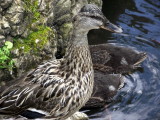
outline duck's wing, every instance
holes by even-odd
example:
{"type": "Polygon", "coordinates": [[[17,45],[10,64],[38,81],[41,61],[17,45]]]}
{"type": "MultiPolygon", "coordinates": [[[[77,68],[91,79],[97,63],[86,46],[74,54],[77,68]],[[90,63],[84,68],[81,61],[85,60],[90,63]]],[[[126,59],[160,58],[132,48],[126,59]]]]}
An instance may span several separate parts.
{"type": "Polygon", "coordinates": [[[20,80],[20,82],[16,84],[14,84],[4,90],[0,95],[0,114],[7,114],[11,115],[18,114],[29,108],[44,109],[44,111],[49,111],[57,104],[56,101],[58,101],[59,97],[60,97],[63,90],[62,86],[63,80],[60,76],[57,75],[57,67],[58,67],[60,63],[56,61],[51,61],[49,62],[44,63],[46,64],[41,65],[36,69],[32,72],[26,76],[23,76],[24,78],[20,80]],[[53,102],[47,103],[52,99],[53,102]]]}
{"type": "Polygon", "coordinates": [[[111,57],[107,50],[103,49],[101,49],[98,47],[95,46],[97,45],[90,45],[90,50],[92,59],[93,65],[94,70],[96,70],[106,73],[111,73],[113,70],[113,68],[109,66],[104,65],[107,64],[108,61],[110,61],[111,57]]]}
{"type": "Polygon", "coordinates": [[[104,49],[99,48],[102,46],[94,45],[90,45],[89,48],[90,46],[90,51],[92,59],[92,62],[95,64],[100,64],[98,65],[103,64],[105,64],[109,61],[111,56],[110,55],[109,53],[106,49],[102,48],[104,49]]]}
{"type": "Polygon", "coordinates": [[[93,64],[97,64],[97,63],[96,59],[100,56],[107,53],[107,60],[105,57],[101,57],[101,64],[108,67],[113,68],[107,73],[128,73],[137,68],[138,66],[139,68],[139,64],[145,60],[147,56],[146,53],[142,52],[139,52],[134,49],[128,48],[130,47],[122,46],[118,46],[115,44],[102,44],[98,45],[94,45],[90,46],[91,53],[93,62],[93,64]],[[98,52],[102,54],[96,54],[96,51],[100,51],[98,52]]]}
{"type": "Polygon", "coordinates": [[[92,96],[89,100],[84,107],[85,108],[89,108],[104,107],[107,103],[111,102],[114,96],[121,87],[123,86],[124,82],[121,75],[119,74],[105,74],[101,72],[95,70],[95,75],[94,73],[95,77],[95,83],[93,92],[92,96]]]}

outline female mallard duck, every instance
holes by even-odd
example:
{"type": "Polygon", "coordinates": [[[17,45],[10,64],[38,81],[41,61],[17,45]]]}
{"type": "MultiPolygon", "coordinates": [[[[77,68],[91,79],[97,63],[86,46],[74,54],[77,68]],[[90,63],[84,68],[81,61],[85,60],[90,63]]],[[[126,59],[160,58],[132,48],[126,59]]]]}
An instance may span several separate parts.
{"type": "Polygon", "coordinates": [[[128,47],[124,47],[111,44],[101,44],[99,45],[91,45],[90,48],[91,55],[93,63],[94,73],[94,77],[95,83],[93,92],[91,97],[84,107],[85,108],[89,108],[102,107],[106,105],[107,103],[111,102],[112,99],[119,89],[123,86],[124,82],[121,74],[125,73],[129,73],[136,69],[138,66],[139,68],[139,64],[145,60],[147,56],[146,53],[137,51],[128,47]]]}
{"type": "Polygon", "coordinates": [[[118,27],[112,24],[106,19],[101,11],[97,6],[90,4],[85,5],[75,17],[73,23],[74,27],[71,39],[70,45],[63,59],[57,60],[52,60],[45,62],[41,65],[39,65],[36,69],[26,76],[22,76],[17,84],[13,84],[5,90],[0,94],[0,114],[11,115],[16,115],[28,109],[34,108],[40,110],[45,111],[48,113],[42,118],[47,119],[58,120],[67,118],[80,109],[87,102],[90,97],[92,93],[94,82],[94,75],[92,62],[88,45],[87,34],[89,30],[93,29],[97,29],[101,28],[115,32],[122,32],[121,28],[118,27]]]}

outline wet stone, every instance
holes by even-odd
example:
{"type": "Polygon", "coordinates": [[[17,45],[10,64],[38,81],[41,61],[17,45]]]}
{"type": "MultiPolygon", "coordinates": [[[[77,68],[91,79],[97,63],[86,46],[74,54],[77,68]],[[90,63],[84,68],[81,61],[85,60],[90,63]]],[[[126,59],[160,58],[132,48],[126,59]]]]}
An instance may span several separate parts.
{"type": "MultiPolygon", "coordinates": [[[[36,56],[32,53],[30,51],[26,51],[30,53],[27,53],[27,54],[18,48],[16,48],[10,52],[12,52],[12,54],[13,58],[11,58],[17,62],[15,62],[16,66],[15,69],[17,69],[17,77],[23,73],[24,71],[28,71],[31,67],[32,68],[34,63],[38,64],[44,60],[48,59],[55,56],[55,53],[57,49],[57,46],[61,46],[61,45],[66,47],[66,45],[68,41],[69,35],[72,29],[72,22],[71,22],[74,15],[78,12],[81,7],[93,0],[37,0],[38,2],[38,7],[36,11],[41,17],[34,23],[28,23],[33,20],[25,15],[27,14],[25,3],[21,0],[0,0],[0,46],[4,45],[5,40],[17,43],[12,40],[22,40],[22,44],[25,38],[27,38],[30,33],[39,31],[37,26],[46,25],[49,27],[54,29],[54,34],[49,36],[49,39],[47,43],[43,46],[43,50],[39,52],[36,56]],[[57,36],[55,37],[52,36],[57,36]]],[[[21,42],[16,44],[20,45],[20,49],[21,47],[21,42]]],[[[37,44],[41,43],[36,40],[37,44]]],[[[63,52],[65,51],[64,49],[63,52]]],[[[1,81],[1,76],[0,79],[1,81]]]]}
{"type": "Polygon", "coordinates": [[[21,22],[22,22],[23,18],[24,18],[24,14],[22,13],[17,13],[17,14],[13,16],[13,18],[9,21],[13,24],[17,24],[21,22]]]}
{"type": "Polygon", "coordinates": [[[23,24],[19,26],[12,26],[12,28],[11,35],[14,36],[21,35],[25,32],[26,26],[27,25],[23,24]]]}
{"type": "Polygon", "coordinates": [[[9,34],[11,29],[9,24],[6,18],[4,17],[3,16],[1,20],[0,18],[0,34],[7,35],[5,34],[9,34]]]}
{"type": "Polygon", "coordinates": [[[5,36],[1,35],[0,36],[0,41],[3,40],[5,40],[5,36]]]}
{"type": "Polygon", "coordinates": [[[0,5],[0,13],[1,13],[3,9],[2,8],[0,5]]]}
{"type": "Polygon", "coordinates": [[[7,7],[11,6],[13,0],[1,0],[0,2],[0,6],[4,9],[9,8],[7,7]]]}
{"type": "Polygon", "coordinates": [[[13,3],[13,5],[8,9],[10,10],[7,10],[5,17],[7,18],[11,25],[14,25],[19,23],[23,21],[24,19],[24,8],[23,10],[22,6],[18,5],[18,3],[13,3]]]}

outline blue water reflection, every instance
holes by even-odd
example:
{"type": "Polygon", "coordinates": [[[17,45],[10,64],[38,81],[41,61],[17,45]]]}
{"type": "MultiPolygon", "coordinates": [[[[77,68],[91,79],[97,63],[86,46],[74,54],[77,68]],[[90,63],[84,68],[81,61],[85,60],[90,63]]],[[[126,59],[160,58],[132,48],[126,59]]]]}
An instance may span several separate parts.
{"type": "Polygon", "coordinates": [[[111,42],[117,43],[125,45],[129,45],[130,47],[134,47],[138,50],[147,52],[148,58],[143,62],[142,66],[143,70],[140,70],[130,75],[126,75],[125,78],[126,83],[124,88],[121,89],[115,97],[115,102],[109,105],[107,109],[100,110],[93,113],[90,116],[92,120],[105,120],[109,119],[114,120],[160,120],[160,0],[123,0],[125,1],[119,0],[104,0],[103,11],[110,20],[116,24],[120,25],[124,30],[124,34],[119,34],[109,33],[105,31],[100,31],[96,30],[89,32],[89,38],[93,39],[92,44],[97,44],[111,42]]]}

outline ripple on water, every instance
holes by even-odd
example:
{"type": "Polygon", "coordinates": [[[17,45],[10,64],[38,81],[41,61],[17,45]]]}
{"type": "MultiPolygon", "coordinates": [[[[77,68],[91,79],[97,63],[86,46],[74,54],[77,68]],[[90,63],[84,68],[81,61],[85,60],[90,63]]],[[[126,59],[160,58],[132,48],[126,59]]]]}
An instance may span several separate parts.
{"type": "Polygon", "coordinates": [[[101,37],[98,43],[103,43],[107,42],[108,37],[110,41],[133,47],[140,51],[145,51],[148,55],[147,59],[143,62],[141,70],[139,70],[132,74],[125,76],[125,85],[118,93],[115,97],[115,101],[109,105],[108,109],[95,110],[95,112],[91,115],[93,120],[107,120],[107,118],[114,120],[160,120],[160,0],[131,0],[122,2],[115,0],[108,0],[108,2],[104,1],[104,7],[105,5],[104,11],[107,16],[113,16],[109,21],[114,21],[118,24],[123,28],[124,32],[123,34],[109,34],[103,31],[99,32],[101,37]],[[117,15],[113,15],[113,8],[116,8],[115,11],[118,9],[117,15]],[[106,3],[110,5],[105,4],[106,3]]]}

